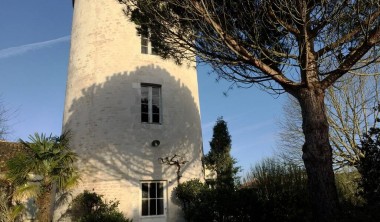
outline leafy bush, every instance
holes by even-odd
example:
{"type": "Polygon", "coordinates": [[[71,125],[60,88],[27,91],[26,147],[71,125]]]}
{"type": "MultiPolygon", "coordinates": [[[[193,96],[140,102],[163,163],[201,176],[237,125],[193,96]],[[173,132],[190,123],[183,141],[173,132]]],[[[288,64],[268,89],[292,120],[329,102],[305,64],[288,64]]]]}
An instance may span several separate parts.
{"type": "Polygon", "coordinates": [[[198,222],[207,221],[213,221],[214,216],[213,215],[214,203],[214,199],[213,194],[209,188],[205,184],[201,183],[198,179],[194,179],[178,185],[175,189],[176,198],[182,203],[182,207],[185,217],[186,221],[200,221],[198,222]]]}
{"type": "Polygon", "coordinates": [[[97,222],[101,221],[114,222],[132,222],[132,220],[128,219],[117,209],[119,202],[117,201],[109,201],[109,202],[102,200],[103,196],[95,193],[96,192],[90,192],[86,190],[77,196],[72,202],[69,210],[69,214],[71,217],[72,221],[81,222],[97,222]]]}
{"type": "MultiPolygon", "coordinates": [[[[211,188],[197,180],[188,181],[179,185],[176,189],[176,196],[181,203],[186,219],[190,222],[217,221],[228,222],[243,221],[248,222],[252,221],[256,222],[277,221],[313,221],[308,195],[307,184],[307,176],[305,170],[301,167],[292,164],[280,162],[274,159],[267,159],[253,167],[248,175],[244,178],[241,186],[235,190],[229,190],[217,188],[211,188]]],[[[364,206],[363,198],[357,195],[358,183],[360,176],[356,171],[342,171],[336,174],[336,181],[341,209],[341,213],[336,217],[340,221],[348,222],[351,221],[378,221],[379,216],[378,213],[380,208],[364,206]]]]}
{"type": "Polygon", "coordinates": [[[364,202],[364,199],[360,196],[358,194],[358,183],[361,177],[359,173],[354,169],[350,170],[352,171],[342,171],[338,172],[335,174],[335,178],[337,189],[339,199],[340,203],[343,207],[350,206],[352,207],[363,206],[364,202]]]}
{"type": "Polygon", "coordinates": [[[266,159],[252,168],[250,173],[245,178],[245,184],[253,189],[257,196],[261,211],[257,216],[258,221],[293,221],[298,220],[307,221],[311,221],[311,207],[309,201],[307,187],[307,176],[305,170],[302,168],[293,164],[285,163],[280,162],[274,159],[266,159]]]}
{"type": "Polygon", "coordinates": [[[223,221],[227,222],[240,221],[293,221],[298,220],[307,221],[311,221],[310,206],[308,202],[306,186],[306,177],[303,170],[292,165],[287,166],[268,160],[259,165],[251,171],[250,176],[246,178],[246,183],[236,190],[221,189],[217,189],[210,188],[198,180],[193,180],[180,184],[176,189],[176,195],[182,204],[182,208],[185,214],[186,221],[223,221]]]}

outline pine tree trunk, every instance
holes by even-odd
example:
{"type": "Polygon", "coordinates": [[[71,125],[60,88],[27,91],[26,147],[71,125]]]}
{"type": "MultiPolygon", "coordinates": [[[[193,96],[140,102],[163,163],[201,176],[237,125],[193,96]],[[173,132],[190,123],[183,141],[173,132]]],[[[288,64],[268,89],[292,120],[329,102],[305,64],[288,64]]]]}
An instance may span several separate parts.
{"type": "Polygon", "coordinates": [[[298,98],[302,111],[303,124],[302,126],[305,137],[305,143],[303,146],[303,156],[302,156],[308,176],[308,184],[313,213],[315,221],[333,221],[338,209],[338,198],[336,189],[333,169],[332,164],[332,151],[329,140],[329,128],[326,113],[324,99],[324,91],[316,87],[302,88],[298,94],[298,98]]]}

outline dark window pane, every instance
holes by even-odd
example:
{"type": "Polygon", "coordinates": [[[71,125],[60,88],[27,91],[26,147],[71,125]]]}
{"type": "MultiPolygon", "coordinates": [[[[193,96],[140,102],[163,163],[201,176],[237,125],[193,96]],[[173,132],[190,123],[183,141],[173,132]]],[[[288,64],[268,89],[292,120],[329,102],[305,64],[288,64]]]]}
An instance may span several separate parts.
{"type": "Polygon", "coordinates": [[[155,114],[159,113],[159,106],[158,105],[153,105],[152,108],[153,114],[157,113],[155,114]]]}
{"type": "Polygon", "coordinates": [[[149,215],[148,206],[148,200],[142,200],[142,209],[141,207],[142,211],[142,216],[146,216],[149,215]]]}
{"type": "Polygon", "coordinates": [[[163,183],[158,183],[157,186],[158,186],[157,189],[157,197],[159,198],[163,198],[163,183]]]}
{"type": "Polygon", "coordinates": [[[164,213],[164,208],[163,199],[157,199],[157,215],[163,215],[164,213]]]}
{"type": "Polygon", "coordinates": [[[142,113],[141,116],[141,122],[149,122],[149,118],[147,113],[142,113]]]}
{"type": "Polygon", "coordinates": [[[148,105],[147,104],[143,104],[142,102],[141,107],[141,112],[144,113],[148,113],[148,105]]]}
{"type": "Polygon", "coordinates": [[[156,199],[150,199],[150,205],[149,214],[152,215],[157,215],[156,210],[156,199]]]}
{"type": "Polygon", "coordinates": [[[149,197],[148,194],[148,183],[142,183],[142,198],[148,198],[149,197]]]}
{"type": "Polygon", "coordinates": [[[152,115],[153,119],[152,122],[155,123],[160,123],[160,119],[159,114],[154,114],[152,115]]]}
{"type": "Polygon", "coordinates": [[[157,197],[156,194],[156,183],[151,183],[150,186],[150,193],[149,198],[156,198],[157,197]]]}

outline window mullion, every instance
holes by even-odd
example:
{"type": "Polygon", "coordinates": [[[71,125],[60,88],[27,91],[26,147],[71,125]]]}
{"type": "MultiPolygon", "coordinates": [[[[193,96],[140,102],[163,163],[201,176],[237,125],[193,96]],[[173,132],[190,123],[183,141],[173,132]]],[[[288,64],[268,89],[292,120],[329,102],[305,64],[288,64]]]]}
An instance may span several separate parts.
{"type": "Polygon", "coordinates": [[[149,91],[148,96],[148,113],[149,123],[152,123],[153,121],[153,115],[152,100],[152,87],[148,87],[149,91]]]}

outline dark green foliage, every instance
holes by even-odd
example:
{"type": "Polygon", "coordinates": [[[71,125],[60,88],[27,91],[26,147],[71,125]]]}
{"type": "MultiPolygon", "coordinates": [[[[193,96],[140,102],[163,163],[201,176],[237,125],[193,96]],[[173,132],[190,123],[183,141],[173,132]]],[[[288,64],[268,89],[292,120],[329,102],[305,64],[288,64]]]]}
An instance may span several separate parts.
{"type": "Polygon", "coordinates": [[[213,189],[202,183],[196,179],[180,184],[175,190],[176,196],[180,201],[187,221],[196,222],[225,221],[252,221],[251,218],[255,218],[260,207],[257,203],[256,193],[251,191],[253,189],[239,189],[235,191],[231,190],[213,189]]]}
{"type": "Polygon", "coordinates": [[[207,221],[213,221],[214,215],[213,216],[214,203],[214,199],[213,195],[212,190],[208,188],[208,186],[202,183],[198,179],[194,179],[180,184],[175,189],[176,198],[180,200],[185,217],[186,221],[200,221],[198,222],[207,221]]]}
{"type": "Polygon", "coordinates": [[[119,202],[117,201],[110,201],[108,202],[103,200],[103,196],[98,194],[94,192],[89,192],[87,190],[77,196],[72,202],[68,213],[73,221],[82,222],[97,222],[101,221],[114,222],[132,222],[132,220],[126,218],[122,213],[118,211],[117,206],[118,208],[119,202]]]}
{"type": "Polygon", "coordinates": [[[216,181],[216,188],[225,189],[234,189],[234,182],[236,178],[236,175],[240,168],[234,166],[236,160],[230,155],[231,147],[231,137],[228,130],[227,124],[222,117],[219,117],[213,129],[213,137],[210,143],[210,150],[208,154],[204,158],[204,162],[207,168],[211,169],[212,171],[216,172],[217,176],[216,181]]]}
{"type": "Polygon", "coordinates": [[[245,184],[253,189],[256,194],[262,210],[258,216],[259,221],[293,221],[302,219],[302,221],[311,221],[311,207],[309,201],[307,187],[307,176],[305,170],[296,165],[283,163],[277,161],[273,159],[268,159],[263,161],[259,164],[252,168],[250,173],[245,177],[245,184]]]}
{"type": "Polygon", "coordinates": [[[206,186],[197,180],[188,181],[178,186],[176,193],[177,197],[182,203],[187,221],[289,221],[311,221],[311,210],[308,198],[306,175],[305,170],[293,165],[289,165],[280,163],[273,160],[266,160],[252,169],[250,174],[246,176],[244,184],[235,190],[221,189],[213,189],[206,186]]]}
{"type": "MultiPolygon", "coordinates": [[[[241,221],[248,222],[252,221],[257,222],[268,222],[276,221],[280,222],[293,221],[313,221],[307,187],[307,177],[304,169],[293,164],[280,162],[274,159],[267,159],[256,165],[244,178],[241,186],[234,190],[227,190],[210,188],[198,180],[193,180],[180,184],[176,189],[176,196],[180,201],[187,221],[192,222],[198,222],[221,221],[228,222],[241,221]]],[[[379,215],[379,208],[366,206],[363,206],[363,199],[357,195],[358,180],[360,177],[356,171],[349,171],[347,172],[340,172],[336,174],[336,180],[341,208],[341,211],[338,217],[338,221],[347,222],[354,222],[361,221],[365,222],[378,221],[379,215]]]]}
{"type": "MultiPolygon", "coordinates": [[[[380,209],[380,128],[371,128],[366,136],[364,134],[364,138],[361,142],[361,146],[360,148],[364,155],[360,159],[358,166],[357,165],[358,170],[362,177],[359,183],[359,187],[362,189],[360,193],[366,201],[368,205],[372,206],[377,205],[379,211],[380,209]]],[[[380,104],[379,106],[376,108],[380,108],[380,104]]],[[[379,119],[376,121],[380,121],[379,119]]]]}

